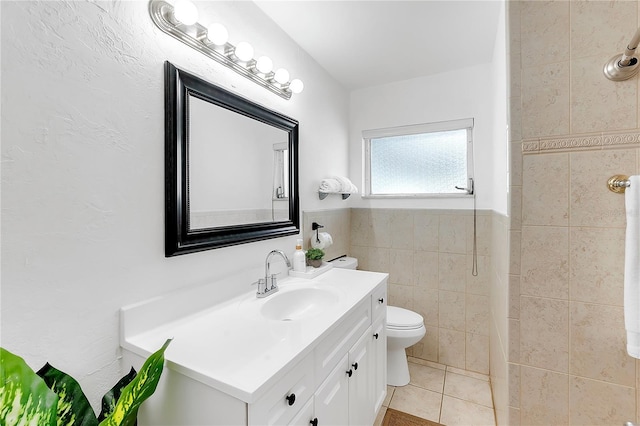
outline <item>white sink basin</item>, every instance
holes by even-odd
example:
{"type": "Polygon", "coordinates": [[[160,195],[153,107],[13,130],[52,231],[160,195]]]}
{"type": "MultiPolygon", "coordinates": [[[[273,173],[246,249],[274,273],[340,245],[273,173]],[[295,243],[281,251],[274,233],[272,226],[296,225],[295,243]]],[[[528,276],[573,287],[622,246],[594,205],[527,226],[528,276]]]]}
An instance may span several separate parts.
{"type": "Polygon", "coordinates": [[[260,310],[261,314],[268,319],[282,321],[294,321],[314,316],[319,314],[329,306],[338,302],[339,298],[336,293],[328,289],[312,288],[299,288],[277,293],[268,298],[260,310]]]}

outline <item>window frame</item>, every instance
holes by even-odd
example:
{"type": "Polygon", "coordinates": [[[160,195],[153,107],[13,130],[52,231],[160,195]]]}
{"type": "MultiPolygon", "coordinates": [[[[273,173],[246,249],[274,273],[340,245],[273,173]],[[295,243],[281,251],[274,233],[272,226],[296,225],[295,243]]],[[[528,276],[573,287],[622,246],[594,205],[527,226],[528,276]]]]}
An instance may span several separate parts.
{"type": "Polygon", "coordinates": [[[467,183],[466,188],[473,188],[474,177],[473,156],[473,142],[474,118],[468,118],[437,122],[369,130],[362,131],[363,146],[364,176],[364,185],[363,198],[461,198],[473,197],[473,193],[465,191],[446,193],[418,193],[386,194],[371,194],[371,139],[418,134],[458,130],[467,130],[467,183]]]}

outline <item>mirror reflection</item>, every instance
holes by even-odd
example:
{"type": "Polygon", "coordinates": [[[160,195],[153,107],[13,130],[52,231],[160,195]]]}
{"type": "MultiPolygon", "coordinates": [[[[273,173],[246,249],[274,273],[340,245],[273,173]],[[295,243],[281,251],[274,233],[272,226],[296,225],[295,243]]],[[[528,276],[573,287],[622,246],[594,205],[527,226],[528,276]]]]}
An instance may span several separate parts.
{"type": "Polygon", "coordinates": [[[189,95],[189,228],[193,230],[224,226],[283,221],[289,218],[288,193],[288,132],[207,102],[189,95]]]}

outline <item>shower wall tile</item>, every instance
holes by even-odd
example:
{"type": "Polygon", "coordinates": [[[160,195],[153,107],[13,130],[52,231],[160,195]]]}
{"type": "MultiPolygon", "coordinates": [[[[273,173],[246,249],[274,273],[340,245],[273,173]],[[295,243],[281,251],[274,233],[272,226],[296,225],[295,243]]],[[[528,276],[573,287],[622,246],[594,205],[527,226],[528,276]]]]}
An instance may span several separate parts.
{"type": "Polygon", "coordinates": [[[509,214],[511,219],[511,229],[521,230],[522,225],[522,208],[523,190],[522,186],[510,186],[509,214]]]}
{"type": "Polygon", "coordinates": [[[566,61],[532,67],[523,68],[522,83],[522,139],[568,134],[570,127],[570,63],[566,61]]]}
{"type": "Polygon", "coordinates": [[[510,319],[508,321],[508,349],[507,360],[512,363],[520,363],[520,320],[510,319]]]}
{"type": "Polygon", "coordinates": [[[572,299],[578,301],[623,306],[624,258],[625,232],[624,228],[592,228],[576,227],[570,229],[570,269],[569,276],[572,299]]]}
{"type": "Polygon", "coordinates": [[[520,319],[520,275],[509,275],[508,282],[508,318],[515,319],[520,319]]]}
{"type": "Polygon", "coordinates": [[[439,256],[438,252],[420,251],[415,251],[414,254],[413,281],[416,286],[420,288],[439,289],[439,256]]]}
{"type": "Polygon", "coordinates": [[[572,61],[571,72],[571,133],[582,133],[607,130],[636,128],[638,124],[637,97],[638,84],[635,79],[619,82],[613,82],[603,77],[602,69],[593,64],[604,64],[616,49],[611,49],[606,53],[596,56],[592,56],[572,61]]]}
{"type": "Polygon", "coordinates": [[[561,1],[526,1],[521,3],[521,15],[527,19],[520,19],[521,31],[521,48],[525,62],[523,67],[540,65],[559,62],[568,58],[570,53],[569,21],[570,17],[569,2],[561,1]]]}
{"type": "MultiPolygon", "coordinates": [[[[509,98],[510,109],[508,114],[509,138],[515,145],[516,141],[518,144],[523,139],[522,134],[522,97],[520,96],[520,92],[518,92],[518,96],[513,96],[509,98]]],[[[521,71],[517,71],[517,76],[513,78],[521,81],[521,76],[520,78],[521,71]]]]}
{"type": "Polygon", "coordinates": [[[491,278],[491,256],[477,256],[477,268],[478,274],[475,276],[468,272],[472,271],[473,265],[473,256],[469,254],[466,257],[466,282],[465,293],[470,294],[483,295],[488,296],[490,292],[491,278]]]}
{"type": "Polygon", "coordinates": [[[406,285],[412,285],[414,280],[414,251],[412,250],[391,249],[390,252],[389,282],[406,285]]]}
{"type": "Polygon", "coordinates": [[[564,226],[568,225],[569,213],[568,195],[569,191],[569,154],[563,153],[543,156],[537,155],[528,155],[523,157],[523,178],[522,225],[551,225],[564,226]]]}
{"type": "Polygon", "coordinates": [[[467,223],[468,217],[457,215],[441,215],[439,219],[439,252],[466,254],[467,234],[467,223]]]}
{"type": "Polygon", "coordinates": [[[580,377],[570,376],[570,399],[569,404],[571,424],[576,426],[589,425],[622,425],[634,418],[636,413],[635,388],[622,386],[588,379],[580,377]]]}
{"type": "Polygon", "coordinates": [[[569,244],[569,233],[567,227],[524,226],[522,232],[521,294],[526,295],[564,299],[568,299],[569,291],[569,258],[568,254],[569,244]]]}
{"type": "Polygon", "coordinates": [[[465,306],[465,293],[439,290],[439,325],[441,328],[461,331],[465,331],[465,309],[458,309],[465,306]]]}
{"type": "Polygon", "coordinates": [[[414,290],[414,310],[424,318],[425,325],[438,327],[439,323],[439,290],[435,289],[415,287],[414,290]]]}
{"type": "Polygon", "coordinates": [[[406,309],[413,310],[414,308],[414,287],[410,286],[388,283],[388,304],[391,305],[401,307],[406,309]]]}
{"type": "Polygon", "coordinates": [[[578,302],[572,302],[570,309],[570,350],[571,364],[570,373],[576,375],[631,387],[635,386],[635,360],[626,354],[626,335],[624,327],[623,308],[613,306],[589,304],[578,302]]]}
{"type": "Polygon", "coordinates": [[[466,333],[466,344],[465,348],[466,352],[465,357],[465,369],[468,371],[473,371],[485,374],[489,374],[489,337],[486,335],[466,333]]]}
{"type": "MultiPolygon", "coordinates": [[[[491,247],[492,223],[493,219],[492,216],[479,213],[476,216],[476,229],[477,241],[476,248],[478,255],[482,255],[486,256],[491,254],[491,247]]],[[[469,254],[473,253],[474,229],[474,221],[471,216],[466,222],[467,227],[466,234],[466,252],[469,254]]]]}
{"type": "Polygon", "coordinates": [[[489,297],[487,296],[466,294],[466,332],[481,335],[488,336],[489,332],[489,297]]]}
{"type": "Polygon", "coordinates": [[[522,365],[521,370],[521,423],[525,425],[538,425],[542,426],[555,425],[569,425],[569,413],[567,408],[569,403],[568,375],[522,365]]]}
{"type": "Polygon", "coordinates": [[[625,220],[624,197],[608,190],[606,183],[611,176],[617,174],[624,174],[631,175],[636,169],[636,149],[613,149],[611,150],[574,152],[570,154],[570,203],[571,209],[570,220],[572,226],[625,227],[625,220]]]}
{"type": "Polygon", "coordinates": [[[391,239],[391,247],[395,249],[399,249],[414,250],[414,215],[412,211],[408,210],[395,210],[390,213],[391,239]]]}
{"type": "Polygon", "coordinates": [[[592,55],[605,55],[608,60],[614,53],[624,48],[637,28],[637,15],[638,7],[636,1],[628,1],[590,2],[582,0],[571,2],[571,59],[577,59],[592,55]],[[601,31],[604,27],[608,31],[601,31]]]}
{"type": "Polygon", "coordinates": [[[516,143],[510,143],[510,148],[511,152],[510,159],[510,163],[511,185],[516,186],[522,186],[522,174],[523,170],[522,159],[522,145],[520,140],[516,143]]]}
{"type": "Polygon", "coordinates": [[[466,287],[466,276],[469,272],[466,268],[466,255],[461,254],[439,253],[439,289],[450,291],[464,292],[466,287]]]}
{"type": "Polygon", "coordinates": [[[392,223],[392,217],[393,211],[385,209],[375,209],[370,211],[370,226],[369,230],[370,234],[369,244],[376,247],[385,248],[390,248],[392,243],[392,234],[393,230],[392,223]]]}
{"type": "Polygon", "coordinates": [[[414,213],[414,249],[422,251],[438,252],[439,248],[439,215],[431,213],[428,211],[421,210],[414,213]]]}
{"type": "Polygon", "coordinates": [[[568,312],[569,308],[567,301],[534,297],[521,296],[520,330],[520,359],[522,364],[551,370],[564,373],[568,372],[569,356],[568,350],[569,324],[568,312]]]}
{"type": "Polygon", "coordinates": [[[439,330],[439,345],[438,356],[439,362],[449,366],[460,368],[465,368],[465,353],[466,337],[464,331],[458,331],[441,328],[439,330]]]}
{"type": "Polygon", "coordinates": [[[509,241],[509,254],[508,259],[509,263],[509,267],[507,272],[510,274],[515,274],[519,275],[521,272],[521,231],[510,230],[508,233],[509,241]]]}
{"type": "Polygon", "coordinates": [[[520,405],[520,392],[519,392],[521,380],[520,375],[520,364],[508,363],[509,373],[509,389],[514,390],[519,390],[516,392],[509,392],[509,406],[518,408],[520,405]]]}

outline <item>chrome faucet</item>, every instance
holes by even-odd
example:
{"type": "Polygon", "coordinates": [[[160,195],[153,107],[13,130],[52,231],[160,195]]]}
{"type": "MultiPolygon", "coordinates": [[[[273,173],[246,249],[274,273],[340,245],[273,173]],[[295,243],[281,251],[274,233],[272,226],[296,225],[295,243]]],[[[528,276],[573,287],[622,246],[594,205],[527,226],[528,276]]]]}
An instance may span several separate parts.
{"type": "Polygon", "coordinates": [[[280,255],[285,261],[288,267],[292,267],[291,266],[290,260],[284,252],[280,250],[272,250],[267,256],[265,262],[265,278],[260,278],[258,281],[258,289],[256,295],[258,298],[262,298],[274,293],[278,291],[276,274],[270,274],[270,258],[275,254],[280,255]]]}

